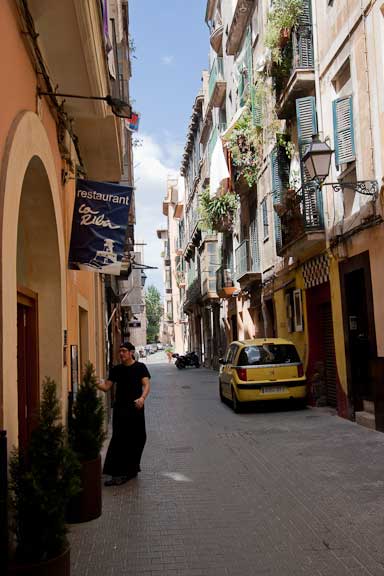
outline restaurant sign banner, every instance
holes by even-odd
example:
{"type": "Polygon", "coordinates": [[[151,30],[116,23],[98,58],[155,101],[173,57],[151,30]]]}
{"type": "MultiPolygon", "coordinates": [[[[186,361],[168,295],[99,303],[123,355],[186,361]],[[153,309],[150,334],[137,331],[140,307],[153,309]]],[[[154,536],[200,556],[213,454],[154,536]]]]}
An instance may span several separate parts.
{"type": "Polygon", "coordinates": [[[132,187],[109,183],[86,180],[76,180],[76,192],[73,216],[68,268],[74,270],[84,270],[115,275],[119,275],[123,256],[128,222],[128,217],[132,193],[132,187]]]}

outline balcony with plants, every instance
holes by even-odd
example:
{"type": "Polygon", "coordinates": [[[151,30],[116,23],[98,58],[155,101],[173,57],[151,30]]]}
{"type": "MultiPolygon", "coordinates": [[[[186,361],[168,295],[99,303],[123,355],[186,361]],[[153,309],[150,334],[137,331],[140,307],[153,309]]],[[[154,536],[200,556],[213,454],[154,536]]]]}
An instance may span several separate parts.
{"type": "Polygon", "coordinates": [[[271,58],[270,75],[272,76],[276,93],[276,111],[279,118],[289,118],[294,115],[294,107],[295,99],[311,94],[315,86],[313,35],[310,0],[276,0],[268,16],[266,31],[265,44],[271,51],[271,58]]]}
{"type": "Polygon", "coordinates": [[[238,195],[228,191],[220,196],[211,197],[208,187],[200,194],[200,204],[199,208],[201,221],[200,222],[201,228],[206,231],[219,232],[230,232],[232,231],[239,203],[238,195]]]}
{"type": "Polygon", "coordinates": [[[290,256],[301,259],[309,257],[325,249],[325,235],[323,209],[322,194],[321,186],[311,181],[306,181],[306,177],[302,169],[300,180],[302,184],[298,187],[294,187],[292,181],[289,177],[289,160],[286,155],[286,151],[281,147],[277,147],[272,153],[271,163],[272,167],[273,197],[273,204],[275,215],[275,229],[276,251],[279,256],[290,256]]]}

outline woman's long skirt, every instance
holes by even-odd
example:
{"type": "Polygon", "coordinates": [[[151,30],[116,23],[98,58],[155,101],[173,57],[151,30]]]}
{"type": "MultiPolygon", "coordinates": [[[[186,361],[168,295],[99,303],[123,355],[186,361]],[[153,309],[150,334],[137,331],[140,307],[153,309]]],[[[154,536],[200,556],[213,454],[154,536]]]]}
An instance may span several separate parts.
{"type": "Polygon", "coordinates": [[[113,428],[112,437],[107,452],[103,469],[103,474],[114,476],[135,476],[140,469],[140,462],[146,439],[146,433],[144,409],[138,410],[134,407],[128,410],[126,409],[122,410],[115,406],[113,413],[113,428]]]}

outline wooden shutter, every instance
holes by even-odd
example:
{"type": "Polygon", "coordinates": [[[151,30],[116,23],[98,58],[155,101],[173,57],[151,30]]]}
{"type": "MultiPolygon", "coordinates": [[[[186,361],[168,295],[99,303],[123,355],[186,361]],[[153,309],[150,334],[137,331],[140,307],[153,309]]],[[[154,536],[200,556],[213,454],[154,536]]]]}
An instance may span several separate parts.
{"type": "Polygon", "coordinates": [[[249,236],[250,258],[250,264],[252,272],[260,272],[260,264],[259,249],[258,236],[257,215],[256,211],[250,223],[249,230],[249,236]]]}
{"type": "Polygon", "coordinates": [[[298,19],[298,24],[296,28],[296,35],[297,39],[295,49],[297,52],[297,59],[299,68],[314,68],[313,36],[312,33],[312,24],[310,0],[303,0],[302,5],[302,12],[298,19]]]}
{"type": "Polygon", "coordinates": [[[296,107],[297,125],[299,145],[307,142],[311,142],[312,136],[318,134],[316,110],[316,101],[314,96],[307,97],[296,99],[296,107]]]}
{"type": "MultiPolygon", "coordinates": [[[[279,204],[282,202],[283,192],[289,185],[289,171],[290,165],[285,153],[285,150],[279,147],[275,147],[271,154],[272,191],[273,195],[273,205],[279,204]]],[[[282,247],[282,233],[280,217],[278,215],[275,210],[274,214],[275,234],[276,248],[278,253],[282,247]]]]}
{"type": "Polygon", "coordinates": [[[353,127],[353,115],[352,96],[347,96],[333,101],[334,140],[335,144],[335,158],[337,166],[356,160],[353,127]]]}

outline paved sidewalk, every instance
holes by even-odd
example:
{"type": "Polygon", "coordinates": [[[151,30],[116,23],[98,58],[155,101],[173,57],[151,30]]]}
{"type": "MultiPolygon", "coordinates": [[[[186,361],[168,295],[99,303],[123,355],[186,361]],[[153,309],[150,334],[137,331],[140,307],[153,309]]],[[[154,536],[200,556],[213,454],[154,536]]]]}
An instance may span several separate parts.
{"type": "Polygon", "coordinates": [[[204,369],[179,371],[172,365],[152,363],[149,368],[153,376],[152,392],[146,403],[148,442],[143,456],[142,471],[138,478],[123,486],[103,489],[103,515],[95,521],[71,527],[72,576],[285,576],[384,576],[384,434],[371,431],[338,417],[328,409],[249,411],[238,416],[218,400],[217,374],[204,369]]]}

